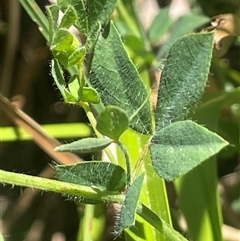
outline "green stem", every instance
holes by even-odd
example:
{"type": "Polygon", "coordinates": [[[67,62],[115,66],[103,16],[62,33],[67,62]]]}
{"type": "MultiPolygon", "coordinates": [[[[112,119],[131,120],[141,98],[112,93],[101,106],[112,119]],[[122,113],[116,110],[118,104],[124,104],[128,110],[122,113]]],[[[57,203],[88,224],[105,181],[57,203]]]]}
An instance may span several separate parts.
{"type": "Polygon", "coordinates": [[[133,170],[133,180],[137,177],[139,173],[143,163],[145,156],[146,156],[150,146],[152,137],[150,137],[150,138],[145,145],[140,155],[140,156],[137,161],[133,170]]]}
{"type": "Polygon", "coordinates": [[[126,163],[127,175],[127,185],[129,186],[131,183],[131,164],[129,155],[127,150],[125,146],[119,141],[117,141],[117,143],[122,151],[124,155],[126,163]]]}
{"type": "MultiPolygon", "coordinates": [[[[45,191],[52,191],[58,193],[94,199],[103,201],[109,203],[123,203],[124,199],[125,198],[123,194],[112,194],[111,192],[93,189],[93,188],[81,185],[75,184],[54,180],[24,174],[14,173],[6,171],[0,170],[0,183],[15,185],[32,188],[36,188],[45,191]]],[[[166,237],[169,238],[166,240],[182,241],[186,240],[168,224],[159,217],[153,212],[145,206],[143,204],[139,203],[137,210],[137,214],[139,215],[148,222],[166,237]]]]}
{"type": "Polygon", "coordinates": [[[82,220],[81,221],[81,227],[82,225],[81,233],[81,241],[87,241],[92,240],[92,232],[93,228],[92,227],[92,223],[94,215],[94,210],[95,206],[94,205],[86,204],[84,207],[84,215],[82,220]]]}
{"type": "Polygon", "coordinates": [[[0,182],[9,184],[14,185],[27,187],[32,188],[36,188],[45,191],[50,191],[58,193],[70,195],[87,198],[99,200],[106,202],[122,203],[124,199],[124,195],[120,194],[114,194],[111,192],[99,190],[86,186],[55,180],[40,177],[32,176],[24,174],[16,173],[0,170],[0,182]]]}
{"type": "Polygon", "coordinates": [[[132,34],[133,34],[140,38],[141,36],[139,29],[136,23],[136,21],[134,21],[133,16],[130,16],[125,6],[121,0],[119,0],[117,6],[117,8],[118,12],[121,17],[123,21],[131,30],[132,34]]]}
{"type": "Polygon", "coordinates": [[[150,50],[150,45],[145,31],[142,25],[141,21],[139,17],[138,11],[136,7],[135,1],[131,0],[127,3],[128,5],[128,7],[126,7],[126,3],[123,3],[122,0],[118,0],[117,10],[123,21],[131,30],[132,34],[136,36],[140,39],[142,39],[145,45],[146,50],[150,50]]]}
{"type": "MultiPolygon", "coordinates": [[[[83,108],[88,118],[95,133],[98,138],[103,138],[103,135],[96,129],[96,125],[97,123],[95,118],[92,112],[88,103],[84,102],[82,102],[81,105],[83,108]]],[[[109,148],[105,148],[104,150],[106,153],[109,159],[112,163],[117,163],[116,159],[115,158],[109,148]]]]}

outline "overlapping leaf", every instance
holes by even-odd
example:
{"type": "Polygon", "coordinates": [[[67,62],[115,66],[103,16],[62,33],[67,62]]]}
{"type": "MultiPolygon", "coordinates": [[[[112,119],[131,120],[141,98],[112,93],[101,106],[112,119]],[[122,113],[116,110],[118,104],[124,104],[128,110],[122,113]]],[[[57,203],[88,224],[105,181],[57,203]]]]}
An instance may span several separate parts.
{"type": "Polygon", "coordinates": [[[115,232],[117,236],[118,236],[122,233],[124,229],[132,226],[135,222],[135,216],[138,202],[140,195],[141,190],[144,178],[144,173],[137,177],[132,184],[128,189],[126,193],[126,196],[121,210],[119,223],[117,225],[115,232]]]}
{"type": "Polygon", "coordinates": [[[96,128],[97,128],[99,132],[115,140],[118,140],[122,133],[127,129],[129,124],[129,120],[127,115],[126,112],[118,107],[114,106],[107,106],[103,112],[100,115],[98,119],[96,128]]]}
{"type": "Polygon", "coordinates": [[[105,29],[101,36],[99,38],[96,44],[89,76],[89,80],[92,86],[99,92],[101,99],[105,105],[114,105],[119,107],[127,112],[128,116],[131,116],[138,112],[137,116],[130,125],[134,129],[145,134],[152,132],[152,126],[151,113],[149,101],[139,111],[139,108],[148,97],[148,94],[135,67],[129,58],[124,48],[123,44],[117,31],[112,22],[110,25],[110,29],[105,29]]]}
{"type": "Polygon", "coordinates": [[[89,1],[79,0],[58,0],[58,3],[61,9],[61,10],[65,11],[68,7],[70,5],[72,5],[74,9],[75,9],[78,16],[75,26],[79,29],[78,30],[86,35],[88,39],[87,40],[90,44],[94,43],[102,26],[106,23],[113,11],[116,5],[117,1],[118,0],[93,0],[89,1]]]}
{"type": "Polygon", "coordinates": [[[185,119],[189,111],[199,100],[204,90],[206,82],[208,78],[213,46],[213,33],[202,33],[200,34],[192,34],[178,39],[172,46],[169,52],[163,71],[162,71],[158,96],[156,112],[156,129],[158,130],[174,122],[185,119]]]}
{"type": "Polygon", "coordinates": [[[216,134],[197,124],[189,120],[187,121],[182,121],[176,122],[156,132],[153,137],[151,143],[151,147],[150,147],[153,165],[154,168],[158,175],[162,177],[167,180],[173,180],[182,175],[188,172],[195,167],[205,160],[209,158],[217,153],[224,147],[229,143],[216,134]]]}
{"type": "Polygon", "coordinates": [[[84,162],[72,165],[56,165],[57,179],[68,182],[87,186],[102,190],[113,191],[120,192],[124,190],[126,185],[126,172],[122,167],[112,163],[99,161],[92,161],[88,162],[84,162]]]}
{"type": "Polygon", "coordinates": [[[89,153],[99,151],[105,148],[113,142],[111,139],[103,138],[93,138],[89,137],[91,138],[86,138],[76,141],[72,142],[68,144],[63,144],[55,148],[55,151],[62,152],[66,152],[85,153],[89,153]]]}

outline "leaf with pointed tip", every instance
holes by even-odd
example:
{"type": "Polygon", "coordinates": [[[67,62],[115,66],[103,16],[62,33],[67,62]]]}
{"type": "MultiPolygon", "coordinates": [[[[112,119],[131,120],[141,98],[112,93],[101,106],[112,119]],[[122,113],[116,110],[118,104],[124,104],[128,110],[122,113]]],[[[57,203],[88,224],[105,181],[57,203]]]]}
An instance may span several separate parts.
{"type": "Polygon", "coordinates": [[[99,161],[90,161],[88,162],[84,162],[72,165],[57,165],[56,168],[57,178],[62,181],[83,185],[95,188],[101,190],[121,192],[125,189],[126,183],[127,182],[125,170],[120,166],[112,163],[99,161]]]}
{"type": "MultiPolygon", "coordinates": [[[[77,37],[73,34],[67,29],[64,29],[62,28],[58,30],[55,37],[53,41],[53,45],[51,47],[52,52],[54,56],[65,68],[69,67],[69,59],[72,55],[73,58],[74,56],[75,51],[82,50],[82,49],[80,46],[80,42],[77,37]]],[[[71,61],[70,64],[71,66],[71,61]]]]}
{"type": "Polygon", "coordinates": [[[96,90],[94,88],[90,87],[84,87],[83,86],[82,91],[81,101],[88,102],[96,104],[100,102],[100,97],[96,90]]]}
{"type": "Polygon", "coordinates": [[[59,29],[61,28],[65,28],[67,29],[71,27],[73,25],[74,25],[77,19],[77,14],[74,8],[70,5],[69,5],[65,12],[64,13],[64,14],[61,20],[59,27],[59,29]]]}
{"type": "Polygon", "coordinates": [[[201,126],[189,120],[186,121],[182,121],[176,122],[156,132],[151,140],[151,144],[150,148],[153,166],[158,175],[162,177],[167,180],[171,181],[184,174],[188,172],[205,160],[216,154],[229,143],[216,134],[201,126]]]}
{"type": "Polygon", "coordinates": [[[127,190],[125,199],[121,209],[119,224],[118,222],[114,232],[117,236],[121,235],[121,234],[124,230],[126,228],[133,226],[135,223],[135,215],[140,195],[143,182],[144,178],[144,174],[143,172],[140,176],[135,179],[133,183],[129,186],[127,190]]]}
{"type": "Polygon", "coordinates": [[[141,110],[139,111],[139,108],[148,97],[147,91],[135,67],[125,51],[124,46],[118,33],[112,22],[109,29],[106,28],[98,40],[95,47],[89,76],[89,80],[92,86],[97,90],[101,97],[102,102],[106,105],[112,105],[117,106],[126,111],[129,116],[133,116],[136,112],[140,111],[134,119],[130,124],[130,127],[142,133],[147,134],[152,133],[152,125],[151,110],[149,101],[145,104],[141,110]]]}
{"type": "Polygon", "coordinates": [[[118,140],[122,133],[127,129],[129,124],[129,120],[126,112],[120,108],[116,106],[112,106],[108,105],[100,115],[97,121],[97,125],[96,127],[98,131],[102,134],[107,136],[113,139],[114,140],[118,140]]]}
{"type": "Polygon", "coordinates": [[[204,33],[187,35],[177,40],[172,46],[170,50],[162,72],[161,77],[156,110],[156,129],[157,131],[166,126],[177,121],[184,120],[192,107],[198,102],[204,90],[208,75],[210,66],[213,47],[213,43],[214,33],[204,33]]]}
{"type": "Polygon", "coordinates": [[[153,43],[159,40],[169,29],[174,22],[174,20],[170,17],[169,10],[170,12],[170,7],[166,7],[166,8],[161,9],[157,15],[154,18],[148,31],[149,40],[153,43]]]}
{"type": "Polygon", "coordinates": [[[55,34],[55,33],[57,29],[57,23],[59,15],[59,6],[57,4],[53,4],[47,7],[48,18],[49,28],[49,41],[51,47],[55,34]]]}
{"type": "Polygon", "coordinates": [[[98,36],[100,30],[102,26],[104,26],[110,17],[110,16],[113,12],[116,6],[117,0],[93,0],[89,1],[77,0],[58,0],[58,3],[61,9],[61,10],[65,11],[69,5],[72,5],[76,11],[78,17],[75,25],[78,30],[86,35],[87,35],[87,44],[91,46],[96,40],[98,36]]]}
{"type": "Polygon", "coordinates": [[[87,34],[88,30],[88,18],[86,6],[84,2],[84,0],[59,0],[57,1],[59,6],[63,12],[67,9],[69,5],[72,5],[74,8],[77,14],[77,17],[76,26],[80,32],[87,34]]]}
{"type": "Polygon", "coordinates": [[[67,64],[67,67],[70,67],[76,64],[78,64],[78,66],[83,62],[85,57],[86,51],[85,47],[80,47],[78,48],[70,55],[69,56],[67,64]]]}
{"type": "Polygon", "coordinates": [[[211,19],[205,15],[197,14],[191,11],[179,17],[175,22],[174,26],[172,27],[170,36],[161,48],[157,56],[158,59],[162,59],[167,53],[168,50],[176,40],[177,39],[193,31],[203,25],[209,23],[211,19]]]}
{"type": "Polygon", "coordinates": [[[77,37],[73,34],[67,29],[61,28],[61,30],[60,28],[56,34],[56,37],[55,37],[53,46],[51,48],[52,51],[56,51],[59,52],[63,51],[64,52],[68,51],[72,51],[72,52],[77,49],[80,45],[80,43],[77,37]]]}
{"type": "Polygon", "coordinates": [[[66,84],[64,79],[63,72],[62,68],[59,63],[56,59],[53,59],[51,65],[51,72],[55,82],[63,97],[65,102],[69,103],[73,102],[74,104],[76,101],[75,97],[66,89],[66,84]]]}
{"type": "Polygon", "coordinates": [[[75,141],[68,144],[64,144],[56,147],[55,150],[55,151],[60,152],[65,152],[84,153],[89,153],[99,151],[105,148],[113,142],[111,139],[105,138],[93,138],[89,137],[91,138],[86,138],[75,141]]]}

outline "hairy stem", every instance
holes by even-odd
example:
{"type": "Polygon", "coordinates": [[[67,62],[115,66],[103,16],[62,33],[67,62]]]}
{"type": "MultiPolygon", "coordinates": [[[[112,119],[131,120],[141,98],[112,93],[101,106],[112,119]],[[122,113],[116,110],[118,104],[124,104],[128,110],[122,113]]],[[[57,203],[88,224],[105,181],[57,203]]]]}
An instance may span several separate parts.
{"type": "MultiPolygon", "coordinates": [[[[84,102],[82,102],[81,105],[83,108],[91,124],[94,131],[94,132],[98,138],[103,138],[103,135],[100,133],[99,132],[96,128],[96,124],[97,124],[96,120],[92,112],[88,103],[84,102]]],[[[116,159],[115,158],[109,148],[105,148],[104,150],[106,153],[109,159],[112,163],[117,163],[116,159]]]]}
{"type": "Polygon", "coordinates": [[[0,182],[3,183],[26,187],[35,188],[45,191],[51,191],[67,195],[71,195],[81,197],[89,198],[106,202],[122,203],[125,195],[118,194],[114,194],[111,192],[99,190],[86,186],[55,180],[28,175],[24,174],[16,173],[0,170],[0,182]]]}

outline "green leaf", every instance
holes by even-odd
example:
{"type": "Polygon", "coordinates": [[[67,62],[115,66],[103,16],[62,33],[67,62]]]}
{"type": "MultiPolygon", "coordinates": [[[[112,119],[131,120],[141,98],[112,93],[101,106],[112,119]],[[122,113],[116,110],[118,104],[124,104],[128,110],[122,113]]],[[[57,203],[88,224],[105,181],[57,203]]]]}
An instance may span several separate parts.
{"type": "Polygon", "coordinates": [[[83,153],[89,153],[99,151],[105,148],[113,142],[111,139],[103,138],[86,138],[66,144],[61,145],[55,148],[55,151],[62,152],[66,152],[66,151],[70,152],[83,153]]]}
{"type": "Polygon", "coordinates": [[[77,48],[69,57],[68,60],[67,67],[70,67],[76,64],[81,64],[84,60],[86,52],[86,51],[85,47],[81,47],[77,48]]]}
{"type": "Polygon", "coordinates": [[[126,172],[122,167],[112,163],[99,161],[91,161],[87,162],[84,162],[72,165],[57,165],[56,168],[57,177],[59,180],[68,182],[82,185],[87,186],[101,190],[111,191],[115,192],[120,192],[124,190],[126,185],[126,172]]]}
{"type": "Polygon", "coordinates": [[[126,112],[118,107],[114,106],[107,106],[103,112],[101,112],[99,117],[97,121],[97,125],[96,127],[99,132],[115,140],[118,140],[122,133],[127,129],[128,129],[129,124],[129,120],[126,112]]]}
{"type": "Polygon", "coordinates": [[[81,92],[81,87],[79,79],[77,75],[72,75],[70,79],[65,89],[72,97],[71,99],[69,98],[65,100],[67,103],[76,104],[76,102],[78,102],[80,97],[78,96],[80,95],[79,92],[81,92]]]}
{"type": "MultiPolygon", "coordinates": [[[[175,186],[181,205],[181,209],[183,213],[190,231],[188,234],[189,239],[194,240],[210,240],[208,241],[222,240],[222,224],[221,201],[219,197],[218,184],[218,177],[217,158],[213,157],[194,169],[189,173],[179,178],[175,182],[175,186]]],[[[201,103],[191,116],[191,118],[198,120],[199,123],[203,123],[205,127],[214,132],[219,130],[221,119],[226,115],[221,115],[221,111],[223,107],[225,108],[235,103],[239,103],[240,87],[238,87],[232,92],[222,93],[218,91],[213,96],[213,93],[206,93],[201,103]],[[205,98],[208,101],[204,101],[205,98]]],[[[234,128],[237,139],[236,146],[233,139],[229,139],[222,133],[218,131],[223,138],[235,146],[229,146],[220,152],[217,156],[221,158],[221,155],[231,149],[239,150],[239,129],[234,126],[234,123],[229,123],[226,127],[227,130],[234,128]]],[[[239,121],[235,123],[239,125],[239,121]]]]}
{"type": "Polygon", "coordinates": [[[99,35],[101,28],[105,26],[105,24],[109,21],[110,17],[110,16],[113,12],[116,6],[117,2],[117,0],[90,0],[92,1],[88,1],[87,7],[88,11],[88,22],[89,26],[88,37],[87,41],[92,45],[97,39],[99,35]]]}
{"type": "Polygon", "coordinates": [[[87,42],[90,46],[91,45],[95,42],[98,36],[100,30],[102,26],[104,26],[110,17],[110,16],[114,10],[117,2],[117,0],[93,0],[89,1],[77,0],[58,0],[58,3],[63,11],[65,11],[69,5],[69,4],[73,6],[78,16],[77,20],[75,24],[79,31],[87,35],[87,42]]]}
{"type": "Polygon", "coordinates": [[[55,82],[62,95],[64,98],[65,100],[64,92],[65,84],[66,86],[65,80],[63,75],[63,71],[58,61],[54,59],[53,59],[51,63],[51,72],[55,82]]]}
{"type": "Polygon", "coordinates": [[[173,180],[182,175],[188,172],[195,167],[205,160],[209,158],[217,153],[224,147],[229,143],[216,134],[197,124],[189,120],[187,121],[180,121],[172,124],[160,130],[155,133],[152,139],[150,148],[151,152],[152,160],[154,168],[158,175],[162,177],[167,180],[173,180]]]}
{"type": "Polygon", "coordinates": [[[77,37],[73,34],[67,29],[62,28],[60,29],[59,29],[54,40],[54,43],[52,47],[51,48],[52,51],[63,52],[71,51],[72,52],[76,50],[80,45],[80,43],[77,37]]]}
{"type": "Polygon", "coordinates": [[[65,102],[68,103],[76,103],[78,99],[76,97],[78,96],[75,96],[66,89],[66,85],[63,74],[63,71],[59,63],[56,59],[53,59],[52,61],[51,68],[51,72],[55,82],[63,97],[65,102]]]}
{"type": "Polygon", "coordinates": [[[87,5],[88,13],[89,28],[90,28],[94,29],[96,24],[96,23],[100,22],[101,25],[103,25],[109,20],[110,16],[113,12],[116,6],[117,2],[117,0],[90,0],[92,1],[88,1],[87,5]]]}
{"type": "MultiPolygon", "coordinates": [[[[132,116],[138,109],[148,96],[148,94],[135,67],[129,58],[124,48],[123,44],[119,35],[112,22],[110,25],[110,29],[105,29],[101,36],[99,38],[96,44],[92,61],[92,63],[89,75],[89,80],[92,86],[97,90],[101,97],[102,102],[106,105],[114,105],[119,107],[127,112],[128,116],[132,116]]],[[[151,116],[150,103],[148,102],[138,114],[136,120],[129,126],[142,133],[146,134],[152,132],[152,121],[151,116]]]]}
{"type": "Polygon", "coordinates": [[[189,111],[199,100],[204,90],[205,85],[208,78],[208,75],[212,53],[214,33],[202,33],[200,34],[194,34],[182,37],[173,44],[169,52],[163,71],[162,71],[158,96],[156,112],[156,129],[158,130],[174,122],[185,119],[189,111]]]}
{"type": "Polygon", "coordinates": [[[51,47],[53,40],[53,39],[55,35],[55,31],[57,30],[57,23],[59,16],[59,6],[57,4],[53,4],[47,7],[48,16],[49,30],[49,41],[51,47]]]}
{"type": "Polygon", "coordinates": [[[100,102],[100,97],[96,90],[94,88],[90,87],[84,87],[83,86],[82,91],[81,101],[88,102],[96,104],[100,102]]]}
{"type": "Polygon", "coordinates": [[[74,64],[76,60],[76,57],[79,57],[79,50],[80,52],[80,57],[79,61],[82,61],[83,56],[81,55],[84,55],[84,49],[80,47],[80,42],[77,37],[73,34],[67,29],[60,28],[62,29],[59,29],[53,41],[53,46],[52,44],[51,49],[55,58],[66,68],[74,64]]]}
{"type": "MultiPolygon", "coordinates": [[[[165,184],[165,180],[159,177],[156,173],[153,167],[152,162],[149,150],[145,156],[142,160],[144,150],[148,151],[149,147],[148,146],[149,136],[138,133],[130,129],[128,129],[120,138],[121,141],[127,149],[128,151],[132,167],[134,167],[132,173],[132,179],[134,179],[139,172],[144,172],[145,176],[140,197],[140,201],[143,203],[160,217],[163,219],[171,226],[171,220],[169,208],[169,204],[167,200],[167,196],[165,184]],[[141,156],[142,164],[137,162],[141,156]],[[140,167],[140,171],[136,171],[136,167],[140,167]],[[161,193],[161,195],[158,194],[161,193]]],[[[140,237],[146,237],[147,233],[147,240],[162,241],[166,240],[164,231],[162,229],[158,230],[149,225],[148,223],[137,216],[136,219],[136,223],[134,227],[130,228],[127,232],[135,240],[141,240],[140,237]],[[138,232],[138,227],[141,227],[141,233],[138,232]],[[143,236],[141,235],[143,232],[143,236]]],[[[118,163],[125,167],[125,160],[121,154],[118,150],[118,163]]]]}
{"type": "Polygon", "coordinates": [[[160,10],[153,20],[150,27],[148,31],[148,35],[151,42],[153,43],[157,41],[167,32],[174,21],[169,15],[169,7],[167,7],[165,8],[160,10]]]}
{"type": "Polygon", "coordinates": [[[71,5],[69,5],[65,12],[64,13],[64,14],[61,20],[59,27],[59,29],[61,28],[65,28],[67,29],[71,27],[73,25],[74,25],[77,19],[77,15],[75,10],[74,9],[71,5]]]}
{"type": "Polygon", "coordinates": [[[80,31],[85,34],[89,33],[88,32],[88,18],[86,8],[84,1],[85,0],[59,0],[57,1],[60,7],[63,12],[67,9],[69,5],[72,5],[74,8],[77,14],[77,19],[76,24],[75,24],[79,31],[80,31]]]}
{"type": "Polygon", "coordinates": [[[133,226],[135,223],[135,216],[139,199],[144,178],[144,173],[143,173],[138,177],[136,178],[132,184],[127,190],[125,199],[121,209],[119,224],[118,222],[116,225],[115,233],[118,237],[122,233],[124,229],[133,226]]]}
{"type": "Polygon", "coordinates": [[[182,16],[176,21],[172,31],[170,37],[165,43],[163,47],[161,48],[159,53],[158,54],[158,59],[163,57],[166,53],[167,51],[172,45],[176,40],[177,38],[181,37],[186,34],[187,34],[197,28],[205,24],[211,20],[209,17],[202,15],[197,14],[190,12],[185,15],[182,16]]]}
{"type": "MultiPolygon", "coordinates": [[[[172,241],[187,241],[187,239],[174,229],[171,224],[170,224],[163,219],[161,215],[159,215],[153,211],[147,206],[142,203],[139,203],[138,206],[137,210],[137,214],[143,218],[154,227],[155,227],[155,230],[162,235],[160,238],[151,239],[147,239],[149,238],[149,233],[145,233],[148,235],[145,235],[145,240],[149,240],[172,241]]],[[[156,196],[160,196],[158,191],[158,194],[157,192],[156,196]]]]}

